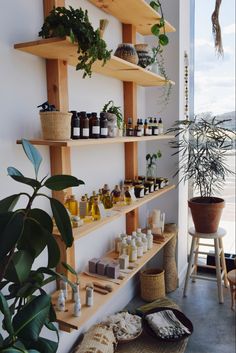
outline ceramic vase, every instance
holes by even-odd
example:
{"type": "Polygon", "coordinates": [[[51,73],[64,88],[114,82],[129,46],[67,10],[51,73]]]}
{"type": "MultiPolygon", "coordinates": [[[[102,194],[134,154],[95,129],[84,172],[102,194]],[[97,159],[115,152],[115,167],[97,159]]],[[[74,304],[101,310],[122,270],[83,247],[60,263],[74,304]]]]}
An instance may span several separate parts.
{"type": "Polygon", "coordinates": [[[133,44],[129,43],[122,43],[124,44],[119,44],[118,48],[116,50],[114,55],[122,59],[134,64],[138,64],[139,59],[137,53],[133,44]]]}

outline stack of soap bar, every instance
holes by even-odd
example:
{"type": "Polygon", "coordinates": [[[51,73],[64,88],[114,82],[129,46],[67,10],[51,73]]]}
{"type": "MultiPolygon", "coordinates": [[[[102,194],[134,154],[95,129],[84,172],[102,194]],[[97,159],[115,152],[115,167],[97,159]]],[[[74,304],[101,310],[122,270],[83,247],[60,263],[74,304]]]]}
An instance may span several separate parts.
{"type": "Polygon", "coordinates": [[[109,260],[105,260],[104,259],[100,260],[97,264],[97,274],[102,275],[102,276],[106,275],[106,271],[108,264],[109,266],[110,261],[109,260]]]}
{"type": "Polygon", "coordinates": [[[111,262],[107,267],[107,276],[110,278],[117,279],[119,277],[120,271],[120,265],[116,262],[111,262]]]}
{"type": "Polygon", "coordinates": [[[97,273],[97,265],[100,260],[99,258],[94,258],[90,260],[89,261],[89,272],[92,273],[97,273]]]}
{"type": "Polygon", "coordinates": [[[123,270],[127,269],[129,265],[129,256],[125,254],[123,254],[119,257],[119,261],[120,269],[123,270]]]}

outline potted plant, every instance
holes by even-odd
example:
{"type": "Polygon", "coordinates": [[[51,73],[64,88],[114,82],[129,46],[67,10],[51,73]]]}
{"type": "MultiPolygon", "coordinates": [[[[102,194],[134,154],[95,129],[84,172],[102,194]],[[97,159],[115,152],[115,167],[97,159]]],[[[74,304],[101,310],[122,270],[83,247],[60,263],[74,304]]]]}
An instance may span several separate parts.
{"type": "Polygon", "coordinates": [[[103,66],[111,56],[111,51],[108,51],[105,41],[101,38],[99,29],[95,30],[89,20],[87,10],[84,11],[80,8],[74,10],[70,5],[69,8],[61,7],[54,8],[46,18],[39,34],[42,38],[61,37],[69,36],[72,43],[77,43],[78,47],[78,63],[75,70],[84,70],[83,78],[87,76],[91,77],[92,71],[92,64],[97,60],[103,61],[103,66]]]}
{"type": "Polygon", "coordinates": [[[22,192],[6,197],[0,201],[0,309],[4,334],[0,336],[0,351],[4,353],[10,352],[53,353],[57,351],[58,343],[58,332],[53,322],[57,320],[50,296],[45,291],[44,286],[57,278],[67,282],[74,288],[75,284],[68,281],[66,277],[58,273],[54,269],[60,261],[60,250],[52,233],[53,229],[53,223],[51,217],[42,209],[33,206],[35,200],[39,197],[45,197],[49,201],[55,222],[61,234],[62,240],[67,247],[71,247],[73,240],[70,218],[64,206],[57,200],[44,194],[41,190],[45,187],[49,189],[58,191],[70,187],[78,186],[85,183],[71,175],[56,175],[39,179],[38,174],[42,158],[37,149],[25,140],[21,140],[26,155],[32,163],[35,171],[35,178],[24,176],[20,171],[13,167],[7,169],[10,177],[20,183],[26,185],[32,189],[32,193],[22,192]],[[43,250],[47,251],[45,266],[37,268],[34,262],[43,250]],[[40,336],[41,331],[43,327],[55,333],[57,340],[53,341],[40,336]],[[16,206],[19,198],[21,202],[18,209],[16,206]],[[26,206],[22,205],[26,200],[26,206]]]}
{"type": "MultiPolygon", "coordinates": [[[[122,136],[123,134],[123,116],[121,111],[121,107],[115,105],[113,100],[111,100],[106,104],[105,104],[102,110],[102,111],[106,113],[106,115],[107,119],[110,124],[115,124],[118,128],[118,132],[119,136],[122,136]]],[[[110,136],[113,137],[115,136],[110,136]]]]}
{"type": "Polygon", "coordinates": [[[202,233],[214,233],[217,231],[222,211],[225,204],[224,199],[214,196],[224,185],[226,176],[232,173],[226,165],[226,152],[232,144],[234,132],[222,126],[227,120],[219,120],[207,113],[201,117],[197,116],[191,121],[187,120],[177,121],[172,128],[168,129],[167,133],[175,134],[175,140],[169,142],[171,147],[178,150],[173,155],[179,154],[180,158],[180,166],[174,176],[176,176],[180,171],[182,176],[180,181],[191,181],[193,188],[201,195],[188,201],[196,231],[202,233]]]}

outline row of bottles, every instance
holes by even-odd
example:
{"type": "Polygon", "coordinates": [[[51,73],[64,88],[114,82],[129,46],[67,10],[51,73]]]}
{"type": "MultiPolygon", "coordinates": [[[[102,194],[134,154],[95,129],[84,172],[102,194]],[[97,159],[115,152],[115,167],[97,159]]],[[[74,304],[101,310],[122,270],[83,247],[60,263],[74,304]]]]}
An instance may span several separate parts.
{"type": "MultiPolygon", "coordinates": [[[[153,236],[151,230],[147,230],[146,234],[140,230],[142,229],[138,227],[137,231],[132,231],[132,235],[128,235],[124,232],[118,235],[115,239],[115,252],[119,254],[119,258],[124,259],[126,256],[129,263],[134,263],[150,250],[152,249],[153,245],[153,236]]],[[[123,264],[121,261],[119,265],[123,264]]]]}
{"type": "Polygon", "coordinates": [[[127,122],[126,132],[123,134],[126,136],[135,136],[139,137],[144,136],[157,136],[163,134],[164,131],[162,119],[157,120],[157,118],[151,118],[153,117],[146,119],[143,121],[143,119],[137,119],[137,122],[135,126],[133,126],[132,118],[128,118],[128,124],[127,122]]]}
{"type": "Polygon", "coordinates": [[[72,115],[71,122],[71,139],[75,139],[102,138],[107,138],[108,136],[108,121],[104,113],[102,111],[100,114],[100,118],[98,117],[96,112],[88,113],[88,115],[85,111],[81,111],[79,114],[77,111],[71,111],[72,115]]]}

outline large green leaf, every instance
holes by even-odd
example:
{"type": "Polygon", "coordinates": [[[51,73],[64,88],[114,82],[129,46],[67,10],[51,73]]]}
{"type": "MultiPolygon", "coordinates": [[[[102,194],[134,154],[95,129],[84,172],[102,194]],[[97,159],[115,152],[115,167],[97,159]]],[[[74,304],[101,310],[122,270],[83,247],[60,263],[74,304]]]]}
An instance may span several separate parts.
{"type": "Polygon", "coordinates": [[[35,219],[40,225],[51,233],[53,229],[53,223],[51,217],[44,211],[40,209],[36,208],[32,209],[31,209],[28,216],[31,218],[35,219]]]}
{"type": "Polygon", "coordinates": [[[70,219],[68,213],[63,205],[58,200],[51,198],[50,197],[50,201],[53,214],[57,226],[61,234],[62,238],[66,245],[66,247],[68,247],[72,246],[73,242],[73,237],[70,219]]]}
{"type": "Polygon", "coordinates": [[[20,195],[19,194],[15,194],[1,200],[0,203],[0,213],[6,212],[8,211],[12,211],[16,204],[19,199],[20,195]]]}
{"type": "Polygon", "coordinates": [[[53,235],[49,233],[48,232],[47,240],[48,258],[48,267],[52,268],[56,267],[60,260],[60,250],[56,241],[53,235]]]}
{"type": "Polygon", "coordinates": [[[38,222],[37,222],[33,219],[26,219],[23,233],[17,247],[18,247],[19,250],[26,250],[31,253],[32,257],[36,257],[43,251],[47,244],[46,245],[46,240],[44,234],[43,229],[38,222]]]}
{"type": "Polygon", "coordinates": [[[19,170],[14,167],[8,167],[7,169],[9,176],[14,176],[12,175],[19,176],[23,176],[23,175],[19,170]]]}
{"type": "Polygon", "coordinates": [[[14,332],[11,320],[12,319],[11,314],[9,309],[8,304],[3,294],[0,291],[0,310],[4,316],[4,327],[6,331],[7,331],[11,338],[14,334],[14,332]]]}
{"type": "Polygon", "coordinates": [[[41,294],[35,298],[26,305],[17,313],[13,319],[13,325],[16,335],[21,339],[25,340],[30,341],[30,340],[37,341],[42,328],[48,316],[50,308],[51,303],[51,299],[49,295],[45,294],[41,294]]]}
{"type": "Polygon", "coordinates": [[[22,284],[22,283],[26,281],[29,275],[34,259],[30,253],[24,250],[20,250],[16,252],[15,252],[10,262],[6,272],[5,278],[9,280],[10,281],[22,284]]]}
{"type": "Polygon", "coordinates": [[[41,353],[54,353],[56,352],[58,347],[58,343],[41,337],[34,343],[34,345],[40,352],[41,353]]]}
{"type": "Polygon", "coordinates": [[[8,253],[9,251],[13,249],[15,245],[21,236],[23,230],[24,222],[24,215],[21,211],[16,213],[9,213],[1,214],[0,217],[0,259],[4,258],[8,253]]]}
{"type": "Polygon", "coordinates": [[[6,348],[2,350],[1,349],[1,353],[29,353],[25,350],[24,350],[12,347],[8,347],[10,348],[6,348]]]}
{"type": "Polygon", "coordinates": [[[25,152],[27,156],[32,163],[34,167],[36,176],[37,178],[39,168],[42,161],[42,158],[38,150],[28,141],[24,139],[22,139],[22,144],[25,152]]]}
{"type": "Polygon", "coordinates": [[[34,179],[22,176],[14,175],[10,175],[15,181],[28,185],[34,188],[36,187],[39,188],[41,186],[40,182],[34,179]]]}
{"type": "Polygon", "coordinates": [[[84,184],[84,182],[83,181],[76,178],[76,177],[69,175],[54,175],[56,176],[51,176],[51,177],[47,179],[44,185],[51,190],[59,191],[71,187],[75,187],[84,184]]]}

